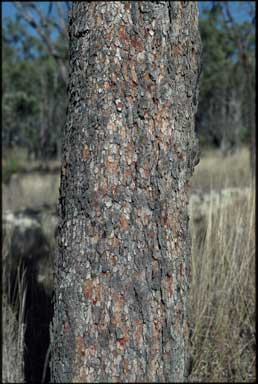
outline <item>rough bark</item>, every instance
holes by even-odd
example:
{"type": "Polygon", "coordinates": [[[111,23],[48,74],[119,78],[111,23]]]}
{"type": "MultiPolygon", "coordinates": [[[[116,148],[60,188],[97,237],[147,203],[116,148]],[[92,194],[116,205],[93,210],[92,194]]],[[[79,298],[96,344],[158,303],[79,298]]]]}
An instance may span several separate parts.
{"type": "Polygon", "coordinates": [[[55,312],[52,325],[52,356],[51,360],[52,380],[58,382],[178,382],[186,380],[188,360],[188,319],[187,302],[190,273],[190,244],[187,209],[188,197],[188,182],[198,158],[198,148],[194,131],[194,115],[196,111],[200,45],[197,2],[124,2],[74,2],[70,18],[70,69],[68,117],[65,131],[60,196],[59,246],[55,268],[55,312]]]}

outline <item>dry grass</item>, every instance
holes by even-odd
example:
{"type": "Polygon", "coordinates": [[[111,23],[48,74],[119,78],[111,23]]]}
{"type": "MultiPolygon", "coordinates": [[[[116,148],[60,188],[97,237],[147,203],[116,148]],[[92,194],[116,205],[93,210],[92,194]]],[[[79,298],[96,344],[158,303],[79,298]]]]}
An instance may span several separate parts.
{"type": "MultiPolygon", "coordinates": [[[[193,332],[192,339],[193,368],[190,378],[191,382],[255,382],[256,355],[255,326],[255,197],[254,188],[250,187],[247,193],[240,194],[225,203],[224,195],[217,195],[216,199],[211,199],[205,216],[194,221],[195,213],[190,210],[192,242],[192,281],[190,303],[191,301],[191,320],[193,332]]],[[[210,163],[216,165],[216,170],[211,169],[210,173],[216,176],[221,183],[224,176],[224,186],[232,185],[232,180],[237,181],[236,173],[233,169],[230,176],[230,168],[225,166],[216,155],[209,159],[210,163]]],[[[248,179],[248,169],[243,169],[243,173],[239,173],[238,182],[239,187],[243,186],[243,175],[246,183],[248,179]]],[[[201,181],[200,175],[209,165],[200,163],[199,173],[197,177],[201,181]]],[[[235,167],[240,166],[234,158],[235,167]]],[[[232,157],[227,163],[233,163],[232,157]]],[[[204,190],[208,185],[202,185],[204,190]]]]}
{"type": "Polygon", "coordinates": [[[198,192],[208,192],[211,190],[218,190],[227,187],[242,187],[250,185],[250,178],[251,176],[249,164],[249,151],[247,147],[242,147],[239,151],[225,158],[219,150],[207,150],[202,152],[200,163],[196,166],[193,177],[191,182],[193,191],[198,192]]]}
{"type": "MultiPolygon", "coordinates": [[[[217,195],[206,205],[205,212],[200,210],[203,216],[194,220],[196,212],[190,211],[190,223],[192,238],[192,280],[190,302],[191,308],[193,369],[190,378],[191,382],[251,382],[255,381],[255,265],[255,213],[255,201],[254,188],[250,187],[249,157],[247,149],[243,149],[237,154],[228,158],[223,158],[219,153],[212,151],[205,154],[197,168],[192,182],[193,190],[201,194],[208,191],[211,195],[216,190],[231,187],[247,192],[236,194],[234,198],[229,198],[225,205],[225,194],[217,195]]],[[[2,378],[3,382],[24,382],[23,365],[24,319],[24,310],[20,311],[18,322],[4,295],[3,300],[3,371],[2,378]]],[[[26,290],[22,279],[19,292],[17,297],[19,305],[23,308],[26,295],[26,290]]]]}
{"type": "Polygon", "coordinates": [[[26,173],[35,171],[52,172],[59,172],[60,166],[60,160],[46,160],[42,161],[33,159],[34,160],[28,160],[27,151],[22,148],[16,147],[9,150],[5,150],[3,154],[2,161],[2,169],[3,181],[5,184],[9,183],[12,174],[19,173],[26,173]]]}
{"type": "Polygon", "coordinates": [[[20,266],[18,267],[17,276],[14,289],[11,294],[11,289],[9,277],[8,257],[9,239],[5,236],[3,243],[2,255],[3,259],[3,267],[2,271],[3,277],[2,281],[4,286],[2,292],[2,343],[2,383],[20,383],[24,382],[24,337],[26,328],[25,321],[26,282],[26,271],[20,266]]]}

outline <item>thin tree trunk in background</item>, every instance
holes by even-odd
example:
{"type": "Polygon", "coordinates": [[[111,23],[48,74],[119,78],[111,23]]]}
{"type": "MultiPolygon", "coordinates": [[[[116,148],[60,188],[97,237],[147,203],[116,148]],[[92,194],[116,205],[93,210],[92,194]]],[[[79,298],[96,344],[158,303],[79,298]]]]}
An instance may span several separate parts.
{"type": "Polygon", "coordinates": [[[250,148],[250,160],[251,174],[253,179],[255,178],[256,172],[256,116],[255,118],[256,111],[255,104],[256,106],[255,99],[256,95],[255,94],[255,87],[252,80],[248,77],[248,82],[250,79],[249,87],[248,85],[249,90],[248,93],[250,98],[249,103],[250,101],[249,114],[249,121],[251,133],[250,148]]]}
{"type": "MultiPolygon", "coordinates": [[[[250,131],[250,165],[252,178],[254,178],[256,174],[256,122],[255,115],[256,111],[255,106],[255,84],[256,80],[255,71],[255,66],[252,65],[252,61],[248,47],[250,42],[251,36],[251,28],[245,36],[245,39],[241,38],[241,34],[239,32],[239,28],[231,12],[228,1],[225,1],[225,5],[227,20],[226,18],[226,26],[230,35],[232,30],[235,35],[237,47],[239,52],[239,56],[242,63],[246,79],[245,78],[247,87],[246,89],[249,106],[248,109],[248,123],[250,131]],[[227,23],[228,22],[231,24],[227,25],[227,23]]],[[[252,17],[252,23],[255,24],[255,6],[250,9],[251,10],[250,14],[252,17]]],[[[249,6],[251,6],[252,2],[249,2],[249,6]]]]}
{"type": "Polygon", "coordinates": [[[197,89],[200,47],[197,2],[100,2],[75,2],[72,9],[69,28],[70,38],[70,69],[68,114],[64,140],[60,197],[59,249],[56,257],[55,274],[55,312],[52,325],[52,353],[51,360],[52,382],[181,382],[187,379],[188,345],[188,314],[187,305],[190,271],[190,244],[187,209],[188,195],[188,181],[199,158],[194,130],[194,116],[197,106],[197,89]]]}
{"type": "Polygon", "coordinates": [[[255,116],[256,112],[255,103],[255,89],[256,75],[254,69],[251,64],[250,60],[244,52],[243,52],[241,44],[239,43],[240,48],[239,49],[244,70],[245,74],[247,88],[246,91],[248,102],[248,122],[250,133],[250,161],[251,175],[253,179],[256,174],[256,121],[255,116]]]}

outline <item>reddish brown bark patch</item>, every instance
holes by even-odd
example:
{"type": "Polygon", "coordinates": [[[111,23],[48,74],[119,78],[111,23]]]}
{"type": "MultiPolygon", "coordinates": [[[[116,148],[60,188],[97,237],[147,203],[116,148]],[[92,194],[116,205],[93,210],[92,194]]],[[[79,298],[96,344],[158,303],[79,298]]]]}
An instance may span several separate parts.
{"type": "Polygon", "coordinates": [[[102,296],[102,285],[98,282],[95,280],[91,279],[87,279],[84,284],[83,291],[84,292],[84,296],[94,304],[94,305],[101,300],[102,296]]]}
{"type": "Polygon", "coordinates": [[[127,2],[125,2],[124,8],[127,12],[130,8],[130,3],[128,0],[127,2]]]}
{"type": "Polygon", "coordinates": [[[115,161],[111,160],[108,160],[106,164],[106,169],[109,173],[113,174],[111,173],[116,173],[118,169],[118,162],[114,160],[115,161]]]}
{"type": "Polygon", "coordinates": [[[140,320],[135,320],[134,323],[135,334],[136,342],[139,348],[140,347],[141,347],[143,343],[143,322],[140,320]]]}
{"type": "Polygon", "coordinates": [[[87,279],[84,284],[84,286],[83,290],[84,294],[87,299],[91,299],[92,298],[93,288],[93,281],[91,279],[87,279]]]}
{"type": "Polygon", "coordinates": [[[89,158],[89,154],[90,154],[88,146],[85,144],[83,149],[82,156],[83,159],[86,160],[89,158]]]}
{"type": "Polygon", "coordinates": [[[173,279],[172,274],[171,276],[170,274],[166,276],[166,286],[169,298],[170,297],[172,297],[173,291],[173,279]]]}
{"type": "Polygon", "coordinates": [[[127,375],[129,371],[129,363],[128,359],[124,359],[123,362],[123,371],[125,375],[127,375]]]}
{"type": "Polygon", "coordinates": [[[126,217],[125,216],[121,216],[120,221],[120,227],[126,230],[129,228],[129,223],[126,217]]]}
{"type": "Polygon", "coordinates": [[[81,336],[77,336],[76,341],[76,345],[77,353],[78,351],[80,355],[85,356],[86,352],[86,350],[84,340],[81,336]]]}
{"type": "Polygon", "coordinates": [[[133,36],[131,40],[133,46],[137,52],[142,52],[144,48],[142,41],[136,36],[133,36]]]}
{"type": "Polygon", "coordinates": [[[125,49],[128,49],[129,47],[130,42],[130,38],[126,30],[126,28],[123,24],[119,29],[118,34],[119,39],[124,45],[125,43],[125,49]]]}

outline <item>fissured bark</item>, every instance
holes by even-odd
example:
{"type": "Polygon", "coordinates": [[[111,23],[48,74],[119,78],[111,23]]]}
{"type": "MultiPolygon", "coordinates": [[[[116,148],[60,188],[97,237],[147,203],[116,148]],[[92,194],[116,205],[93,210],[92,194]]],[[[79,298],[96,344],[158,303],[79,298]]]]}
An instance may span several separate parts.
{"type": "Polygon", "coordinates": [[[197,106],[200,47],[197,2],[99,1],[95,2],[75,2],[70,17],[70,67],[68,116],[64,137],[60,199],[59,241],[55,267],[55,312],[52,325],[52,356],[51,360],[52,380],[58,382],[180,382],[187,380],[188,350],[188,315],[187,304],[190,274],[190,245],[187,210],[188,196],[188,181],[198,160],[198,150],[194,130],[194,116],[197,106]]]}

